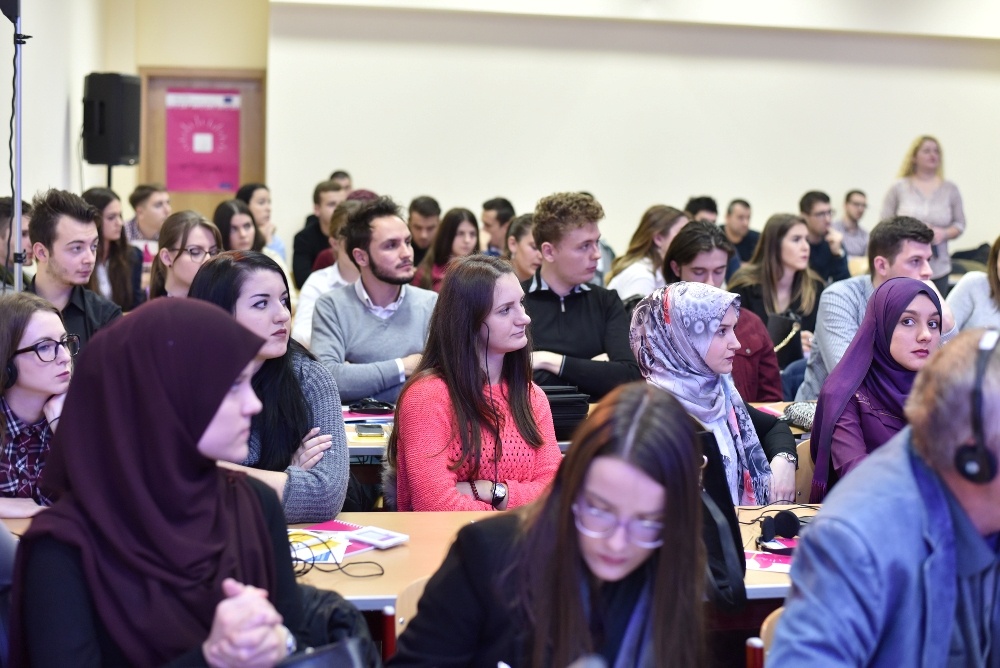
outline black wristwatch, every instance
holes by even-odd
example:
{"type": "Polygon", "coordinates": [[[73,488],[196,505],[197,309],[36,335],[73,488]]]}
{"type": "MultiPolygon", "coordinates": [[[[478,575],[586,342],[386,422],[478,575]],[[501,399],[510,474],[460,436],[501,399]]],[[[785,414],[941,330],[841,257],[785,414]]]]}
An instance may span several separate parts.
{"type": "Polygon", "coordinates": [[[505,501],[508,493],[507,487],[504,483],[496,482],[493,488],[493,497],[491,503],[492,507],[495,509],[499,508],[505,501]]]}

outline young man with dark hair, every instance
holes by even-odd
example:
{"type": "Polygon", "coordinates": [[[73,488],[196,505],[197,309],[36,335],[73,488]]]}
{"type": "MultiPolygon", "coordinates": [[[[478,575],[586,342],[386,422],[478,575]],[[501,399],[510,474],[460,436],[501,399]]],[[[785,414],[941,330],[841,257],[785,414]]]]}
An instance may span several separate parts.
{"type": "MultiPolygon", "coordinates": [[[[3,263],[0,267],[0,293],[6,289],[2,286],[14,285],[14,252],[15,246],[13,217],[14,213],[14,202],[12,197],[1,197],[0,202],[0,247],[5,248],[3,263]]],[[[32,206],[26,202],[22,201],[21,245],[25,258],[22,268],[30,267],[33,262],[33,254],[29,234],[29,228],[32,206]]]]}
{"type": "Polygon", "coordinates": [[[735,199],[728,205],[724,223],[720,226],[728,239],[735,249],[741,262],[748,262],[753,254],[760,236],[760,232],[750,229],[751,211],[750,204],[744,199],[735,199]]]}
{"type": "Polygon", "coordinates": [[[498,257],[502,255],[503,250],[506,246],[506,237],[510,222],[515,216],[515,210],[510,201],[500,196],[483,202],[482,222],[484,231],[489,235],[485,254],[498,257]]]}
{"type": "Polygon", "coordinates": [[[408,285],[415,273],[410,233],[395,202],[390,197],[380,197],[365,204],[349,217],[343,232],[345,253],[359,270],[360,276],[354,283],[330,291],[317,300],[313,314],[312,347],[314,353],[333,373],[344,401],[349,402],[368,397],[386,401],[395,401],[404,383],[419,363],[426,339],[431,315],[437,299],[437,293],[408,285]]]}
{"type": "Polygon", "coordinates": [[[128,241],[146,240],[157,241],[163,223],[171,213],[170,198],[169,194],[164,186],[157,184],[139,184],[129,198],[129,202],[135,213],[135,217],[124,226],[128,241]]]}
{"type": "Polygon", "coordinates": [[[339,183],[346,192],[349,195],[353,189],[351,176],[346,170],[336,170],[330,174],[329,180],[339,183]]]}
{"type": "Polygon", "coordinates": [[[968,329],[934,353],[917,375],[905,404],[906,427],[838,482],[798,542],[790,574],[792,584],[767,660],[767,666],[825,668],[837,666],[898,667],[996,666],[1000,651],[997,538],[1000,533],[1000,480],[995,467],[1000,454],[1000,356],[995,331],[968,329]]]}
{"type": "Polygon", "coordinates": [[[531,331],[533,350],[532,359],[535,381],[541,385],[575,385],[595,402],[619,385],[642,377],[628,342],[629,322],[618,293],[587,283],[593,278],[600,257],[598,221],[605,217],[601,205],[592,197],[578,193],[558,193],[541,199],[536,207],[532,232],[537,246],[542,255],[542,265],[534,277],[521,284],[525,294],[525,307],[532,320],[531,331]]]}
{"type": "MultiPolygon", "coordinates": [[[[823,291],[820,297],[812,346],[803,382],[798,388],[795,399],[800,401],[817,399],[823,383],[831,371],[840,361],[861,325],[868,301],[877,287],[890,278],[908,277],[924,281],[930,286],[933,231],[915,218],[900,216],[880,223],[873,228],[868,243],[869,273],[834,283],[823,291]]],[[[954,336],[957,332],[953,315],[946,302],[942,298],[942,342],[954,336]]]]}
{"type": "Polygon", "coordinates": [[[850,277],[846,255],[842,247],[842,235],[831,227],[833,212],[828,195],[820,191],[809,191],[800,199],[799,210],[806,223],[808,240],[810,248],[809,267],[816,271],[827,284],[845,279],[850,277]]]}
{"type": "Polygon", "coordinates": [[[304,228],[295,235],[293,245],[293,273],[296,286],[301,289],[311,272],[316,258],[321,252],[329,247],[329,225],[333,212],[339,204],[345,200],[348,194],[338,181],[328,180],[315,185],[313,196],[314,214],[307,218],[304,228]]]}
{"type": "Polygon", "coordinates": [[[718,215],[718,207],[714,198],[707,196],[701,196],[691,197],[685,206],[685,212],[687,212],[692,220],[706,221],[712,223],[716,223],[718,215]]]}
{"type": "Polygon", "coordinates": [[[867,208],[867,201],[865,193],[859,190],[850,190],[845,197],[843,218],[833,222],[831,227],[842,235],[842,245],[847,254],[854,257],[865,257],[867,253],[867,248],[869,233],[860,226],[860,220],[867,208]]]}
{"type": "Polygon", "coordinates": [[[440,223],[441,207],[433,197],[427,196],[418,196],[411,201],[408,212],[408,226],[411,232],[414,257],[414,266],[419,266],[433,243],[437,229],[440,223]]]}
{"type": "Polygon", "coordinates": [[[82,348],[100,330],[122,315],[120,307],[85,287],[90,283],[96,260],[96,252],[99,241],[98,228],[102,214],[80,197],[70,192],[52,189],[36,197],[32,203],[32,215],[29,230],[33,253],[38,263],[38,270],[28,289],[47,300],[61,311],[67,333],[79,335],[82,348]]]}

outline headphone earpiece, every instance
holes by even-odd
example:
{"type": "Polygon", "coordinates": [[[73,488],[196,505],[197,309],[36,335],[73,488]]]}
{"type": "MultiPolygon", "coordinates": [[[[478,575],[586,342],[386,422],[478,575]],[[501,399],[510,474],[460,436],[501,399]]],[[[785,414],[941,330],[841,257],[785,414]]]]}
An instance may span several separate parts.
{"type": "Polygon", "coordinates": [[[1000,342],[1000,331],[991,329],[986,331],[980,340],[976,366],[976,375],[972,393],[972,418],[973,444],[962,445],[955,450],[954,463],[959,475],[970,482],[977,484],[987,484],[997,477],[997,458],[986,445],[983,427],[983,385],[986,368],[993,352],[1000,342]]]}
{"type": "Polygon", "coordinates": [[[764,542],[772,541],[776,537],[792,538],[798,536],[801,526],[801,522],[797,515],[791,511],[787,510],[781,510],[773,516],[769,516],[763,517],[760,521],[760,540],[764,542]]]}
{"type": "Polygon", "coordinates": [[[6,390],[12,388],[16,382],[18,373],[16,366],[12,360],[9,360],[6,366],[6,378],[3,389],[6,390]]]}

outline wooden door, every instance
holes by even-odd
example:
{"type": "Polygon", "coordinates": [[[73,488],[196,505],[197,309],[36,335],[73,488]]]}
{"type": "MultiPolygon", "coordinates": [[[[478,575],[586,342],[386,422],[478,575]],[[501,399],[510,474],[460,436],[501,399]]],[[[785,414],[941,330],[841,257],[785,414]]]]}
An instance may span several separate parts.
{"type": "MultiPolygon", "coordinates": [[[[239,91],[241,96],[240,121],[240,183],[265,182],[265,73],[261,70],[213,70],[144,68],[139,70],[142,83],[142,137],[140,153],[139,174],[140,183],[166,183],[166,95],[168,88],[189,88],[239,91]]],[[[171,207],[173,211],[192,209],[211,219],[217,204],[232,197],[232,193],[171,190],[171,207]]]]}

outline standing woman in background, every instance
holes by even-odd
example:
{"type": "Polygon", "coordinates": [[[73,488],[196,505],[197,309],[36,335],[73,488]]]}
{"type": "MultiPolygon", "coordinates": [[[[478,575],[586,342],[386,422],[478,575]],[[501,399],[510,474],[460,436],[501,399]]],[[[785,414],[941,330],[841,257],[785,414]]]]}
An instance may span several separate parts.
{"type": "Polygon", "coordinates": [[[171,214],[163,224],[159,237],[159,249],[153,262],[150,280],[150,299],[163,296],[176,297],[186,297],[196,274],[204,262],[211,256],[217,255],[221,250],[222,238],[218,229],[215,225],[194,211],[187,210],[171,214]]]}
{"type": "Polygon", "coordinates": [[[119,305],[123,312],[128,312],[146,300],[146,294],[141,285],[142,273],[142,251],[129,243],[123,231],[124,224],[120,199],[114,191],[106,188],[92,188],[81,194],[84,200],[99,211],[101,215],[100,236],[94,275],[99,294],[119,305]]]}
{"type": "MultiPolygon", "coordinates": [[[[751,310],[768,326],[780,364],[783,369],[803,358],[810,350],[820,295],[824,286],[823,281],[809,266],[810,247],[807,237],[808,229],[803,218],[790,214],[775,214],[767,221],[751,260],[740,267],[729,282],[727,289],[741,296],[741,308],[751,310]],[[776,339],[771,320],[780,319],[788,325],[776,339]],[[791,322],[797,322],[800,329],[796,333],[791,322]]],[[[804,373],[804,361],[801,373],[792,391],[792,396],[804,373]]]]}
{"type": "Polygon", "coordinates": [[[418,267],[411,284],[423,288],[439,292],[449,261],[454,258],[465,257],[479,252],[479,229],[475,215],[469,209],[459,208],[452,208],[444,215],[437,230],[432,244],[424,259],[418,267]]]}
{"type": "Polygon", "coordinates": [[[469,525],[460,531],[440,570],[429,580],[414,617],[400,637],[390,666],[533,666],[601,665],[634,668],[677,666],[697,668],[705,664],[703,615],[705,571],[699,476],[701,457],[693,421],[670,394],[644,383],[630,383],[608,393],[578,430],[549,492],[530,507],[469,525]]]}
{"type": "Polygon", "coordinates": [[[951,260],[948,247],[949,240],[955,239],[964,232],[966,222],[961,196],[956,185],[944,179],[942,153],[939,142],[932,136],[921,136],[913,143],[903,163],[898,179],[887,193],[882,207],[881,220],[886,220],[899,215],[910,216],[923,222],[931,228],[934,233],[932,244],[933,255],[931,260],[932,278],[941,295],[947,296],[949,289],[948,278],[951,271],[951,260]]]}
{"type": "Polygon", "coordinates": [[[508,262],[493,256],[477,255],[458,259],[451,265],[430,321],[428,339],[420,362],[400,394],[396,409],[394,428],[387,449],[383,488],[389,500],[401,511],[502,510],[523,505],[539,497],[551,482],[561,461],[548,400],[540,388],[532,382],[529,322],[523,303],[523,292],[508,262]]]}
{"type": "Polygon", "coordinates": [[[605,284],[608,289],[616,290],[622,301],[636,295],[643,297],[664,286],[664,279],[661,268],[665,254],[673,238],[689,220],[684,212],[665,205],[653,205],[644,213],[625,253],[613,261],[611,270],[605,277],[605,284]]]}
{"type": "Polygon", "coordinates": [[[348,454],[339,391],[331,373],[291,336],[287,280],[274,260],[261,253],[229,250],[202,266],[191,287],[190,297],[214,303],[233,315],[238,322],[267,341],[255,358],[260,367],[253,374],[252,385],[263,403],[263,410],[253,419],[247,458],[240,462],[242,470],[266,483],[274,489],[282,503],[288,523],[328,520],[341,511],[347,491],[348,475],[348,454]]]}
{"type": "MultiPolygon", "coordinates": [[[[238,246],[226,247],[227,250],[255,250],[267,255],[278,264],[285,276],[290,288],[289,298],[292,313],[295,312],[298,300],[298,293],[291,279],[291,273],[286,262],[286,247],[276,233],[276,227],[271,220],[271,196],[268,187],[261,183],[249,183],[240,187],[234,197],[247,205],[256,229],[253,241],[248,246],[244,238],[238,246]]],[[[227,245],[230,240],[224,240],[227,245]]]]}
{"type": "Polygon", "coordinates": [[[531,278],[541,265],[542,257],[536,246],[532,233],[533,214],[529,213],[515,217],[510,223],[503,257],[511,261],[518,280],[522,282],[531,278]]]}

